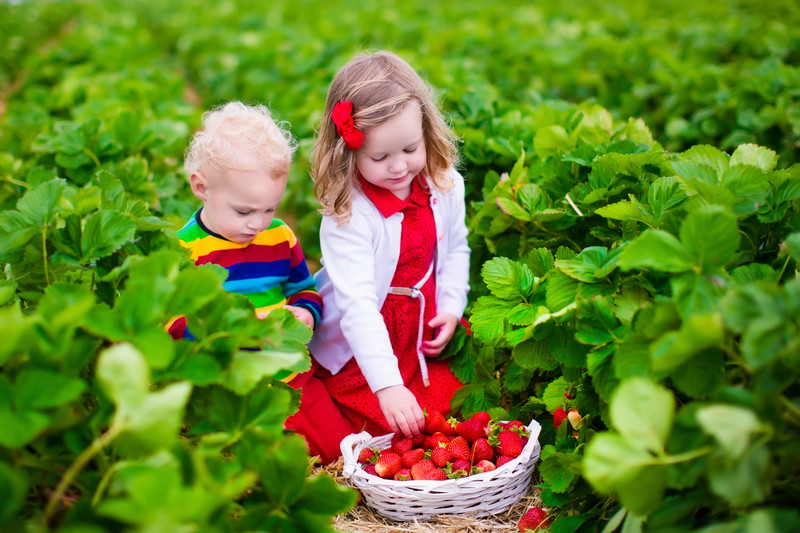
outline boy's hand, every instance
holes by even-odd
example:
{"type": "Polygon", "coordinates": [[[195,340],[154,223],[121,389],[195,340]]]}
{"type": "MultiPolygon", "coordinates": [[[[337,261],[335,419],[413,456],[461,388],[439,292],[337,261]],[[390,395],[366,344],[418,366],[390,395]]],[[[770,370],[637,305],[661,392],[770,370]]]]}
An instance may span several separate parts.
{"type": "Polygon", "coordinates": [[[314,325],[314,318],[311,312],[305,308],[301,307],[291,306],[284,306],[291,311],[297,319],[301,321],[309,327],[313,329],[314,325]]]}
{"type": "Polygon", "coordinates": [[[441,353],[453,335],[460,319],[449,313],[444,312],[437,315],[429,321],[428,326],[435,330],[435,336],[433,340],[423,341],[421,348],[423,354],[429,357],[436,357],[441,353]]]}
{"type": "Polygon", "coordinates": [[[407,437],[412,437],[420,435],[424,429],[425,419],[423,412],[412,392],[403,385],[397,385],[381,389],[375,393],[378,398],[380,407],[392,430],[397,434],[401,433],[407,437]]]}

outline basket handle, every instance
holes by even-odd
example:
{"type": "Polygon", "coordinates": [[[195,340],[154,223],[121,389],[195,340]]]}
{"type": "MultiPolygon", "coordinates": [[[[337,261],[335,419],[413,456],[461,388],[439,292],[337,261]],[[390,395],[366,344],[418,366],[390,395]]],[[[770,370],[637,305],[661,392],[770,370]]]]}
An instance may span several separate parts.
{"type": "Polygon", "coordinates": [[[365,431],[362,432],[357,434],[351,434],[345,437],[340,443],[340,447],[344,461],[343,476],[349,479],[355,471],[355,465],[357,465],[356,457],[354,453],[354,447],[371,439],[372,435],[365,431]]]}

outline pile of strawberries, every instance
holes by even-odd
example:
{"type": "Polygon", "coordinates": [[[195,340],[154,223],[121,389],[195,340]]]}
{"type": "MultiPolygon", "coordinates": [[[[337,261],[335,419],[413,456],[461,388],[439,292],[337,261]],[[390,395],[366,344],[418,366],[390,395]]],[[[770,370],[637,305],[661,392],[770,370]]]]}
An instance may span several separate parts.
{"type": "Polygon", "coordinates": [[[446,419],[441,412],[433,411],[426,414],[424,433],[414,439],[401,435],[392,436],[391,447],[381,450],[369,448],[362,449],[357,460],[366,472],[383,478],[402,481],[413,480],[446,480],[494,470],[520,455],[529,438],[529,432],[522,422],[516,420],[507,422],[493,421],[487,412],[478,412],[467,420],[446,419]]]}

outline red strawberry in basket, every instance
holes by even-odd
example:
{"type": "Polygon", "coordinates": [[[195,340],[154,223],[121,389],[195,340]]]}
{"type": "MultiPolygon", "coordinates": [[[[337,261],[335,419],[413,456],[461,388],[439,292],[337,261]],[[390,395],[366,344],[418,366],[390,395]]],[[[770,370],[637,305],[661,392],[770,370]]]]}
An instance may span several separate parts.
{"type": "Polygon", "coordinates": [[[505,429],[512,430],[519,429],[524,430],[525,433],[527,433],[527,430],[523,423],[518,420],[513,420],[508,422],[507,421],[505,429]]]}
{"type": "Polygon", "coordinates": [[[419,448],[415,448],[406,452],[401,456],[402,462],[403,467],[407,467],[409,468],[424,458],[425,450],[419,448]]]}
{"type": "Polygon", "coordinates": [[[488,425],[491,421],[491,416],[487,412],[479,411],[474,414],[471,418],[478,421],[484,427],[488,425]]]}
{"type": "Polygon", "coordinates": [[[441,468],[445,466],[448,462],[452,461],[453,457],[452,452],[448,450],[445,446],[439,446],[441,447],[431,449],[431,459],[436,466],[441,468]]]}
{"type": "Polygon", "coordinates": [[[394,452],[400,455],[412,449],[413,445],[411,438],[405,437],[401,434],[399,435],[395,434],[391,440],[391,447],[394,452]]]}
{"type": "Polygon", "coordinates": [[[425,479],[429,472],[436,469],[436,467],[432,460],[428,459],[423,459],[412,466],[411,469],[412,478],[415,480],[420,480],[425,479]]]}
{"type": "Polygon", "coordinates": [[[482,460],[494,460],[495,454],[494,450],[489,442],[487,438],[480,438],[472,444],[471,453],[471,459],[473,466],[482,460]]]}
{"type": "Polygon", "coordinates": [[[454,458],[463,459],[469,461],[471,456],[470,450],[470,446],[466,439],[460,436],[456,436],[447,446],[447,449],[452,453],[454,458]]]}
{"type": "MultiPolygon", "coordinates": [[[[514,458],[520,455],[524,446],[522,443],[522,437],[516,432],[509,430],[503,430],[496,437],[497,441],[495,445],[495,451],[500,455],[505,455],[514,458]]],[[[489,441],[494,443],[493,439],[489,441]]]]}
{"type": "Polygon", "coordinates": [[[426,473],[422,479],[426,480],[439,481],[443,481],[448,479],[446,472],[440,468],[434,468],[426,473]]]}
{"type": "Polygon", "coordinates": [[[426,415],[424,431],[429,434],[433,434],[439,432],[449,436],[455,434],[452,424],[446,419],[440,411],[432,410],[430,414],[426,415]]]}
{"type": "Polygon", "coordinates": [[[486,429],[486,424],[484,424],[479,420],[474,417],[466,421],[460,422],[456,425],[455,430],[457,434],[471,443],[475,442],[479,438],[487,436],[486,429]]]}
{"type": "Polygon", "coordinates": [[[547,513],[544,509],[537,507],[533,507],[527,511],[520,520],[518,524],[518,527],[521,532],[535,531],[539,528],[546,528],[551,524],[547,518],[547,513]]]}
{"type": "Polygon", "coordinates": [[[509,462],[514,460],[514,458],[506,455],[500,455],[497,459],[495,464],[497,468],[499,468],[505,464],[509,462]]]}
{"type": "Polygon", "coordinates": [[[373,475],[378,476],[377,472],[376,471],[375,465],[370,463],[371,464],[368,464],[364,465],[364,471],[369,474],[373,475]]]}
{"type": "Polygon", "coordinates": [[[375,449],[369,447],[361,450],[358,457],[358,463],[374,463],[376,459],[375,449]]]}
{"type": "Polygon", "coordinates": [[[393,478],[396,473],[402,468],[402,461],[400,455],[392,451],[384,450],[375,464],[376,473],[381,477],[387,479],[393,478]]]}
{"type": "Polygon", "coordinates": [[[442,444],[446,446],[451,440],[451,438],[447,436],[440,432],[432,434],[428,441],[428,449],[433,449],[438,447],[442,444]]]}

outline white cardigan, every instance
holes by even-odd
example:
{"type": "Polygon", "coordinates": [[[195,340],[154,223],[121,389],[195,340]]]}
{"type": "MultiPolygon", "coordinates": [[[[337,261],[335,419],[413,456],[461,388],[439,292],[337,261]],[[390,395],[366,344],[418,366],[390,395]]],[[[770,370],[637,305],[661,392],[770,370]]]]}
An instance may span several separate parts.
{"type": "MultiPolygon", "coordinates": [[[[334,375],[354,356],[372,391],[403,383],[387,330],[380,312],[393,278],[399,257],[403,214],[399,212],[385,218],[365,195],[353,190],[352,215],[348,223],[340,227],[332,217],[322,217],[320,236],[323,266],[315,276],[317,289],[323,300],[323,316],[308,346],[315,359],[334,375]]],[[[453,169],[449,174],[455,186],[447,192],[440,191],[429,181],[432,208],[437,232],[437,246],[435,255],[436,297],[437,313],[446,312],[461,317],[466,306],[469,287],[469,251],[465,218],[464,184],[462,176],[453,169]]]]}

